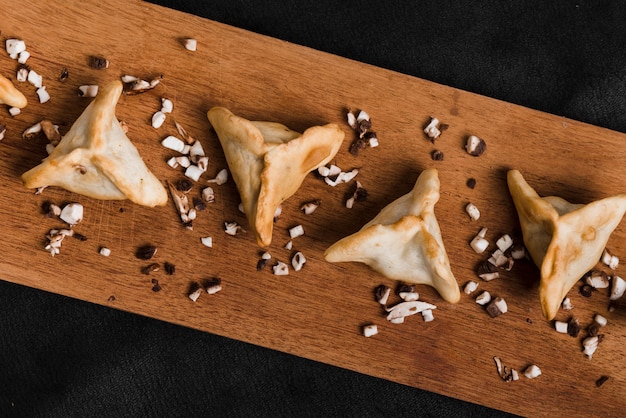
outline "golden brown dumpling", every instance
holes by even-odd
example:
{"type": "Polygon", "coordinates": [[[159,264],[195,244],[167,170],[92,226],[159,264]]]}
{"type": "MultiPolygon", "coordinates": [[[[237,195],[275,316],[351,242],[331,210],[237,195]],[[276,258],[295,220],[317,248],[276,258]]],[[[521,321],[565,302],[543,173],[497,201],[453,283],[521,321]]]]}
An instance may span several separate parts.
{"type": "Polygon", "coordinates": [[[541,197],[529,186],[519,171],[510,170],[507,177],[508,185],[518,214],[522,230],[524,243],[535,264],[540,268],[540,282],[539,289],[540,301],[544,317],[550,320],[554,318],[559,309],[563,299],[576,282],[598,263],[611,234],[619,224],[626,210],[626,193],[592,202],[586,205],[572,204],[561,198],[553,196],[541,197]]]}
{"type": "Polygon", "coordinates": [[[98,199],[108,200],[129,199],[138,204],[150,207],[164,205],[168,199],[167,193],[163,185],[146,166],[136,148],[127,137],[115,115],[115,108],[122,91],[122,82],[114,81],[100,89],[96,97],[83,112],[60,142],[43,162],[22,175],[23,184],[29,188],[39,188],[47,186],[58,186],[70,191],[98,199]]]}
{"type": "Polygon", "coordinates": [[[274,215],[278,206],[296,192],[308,173],[328,163],[337,154],[346,133],[336,124],[311,127],[300,134],[279,123],[251,121],[235,115],[224,107],[214,107],[208,111],[207,115],[220,140],[230,170],[238,189],[249,224],[255,232],[258,244],[263,247],[271,245],[274,215]]]}
{"type": "Polygon", "coordinates": [[[424,284],[434,287],[445,300],[454,304],[460,300],[459,286],[452,272],[442,239],[440,229],[433,209],[440,196],[440,185],[437,169],[427,169],[420,174],[412,191],[394,201],[381,210],[379,214],[366,224],[357,232],[338,241],[325,251],[325,259],[330,262],[363,262],[386,277],[407,283],[424,284]]]}

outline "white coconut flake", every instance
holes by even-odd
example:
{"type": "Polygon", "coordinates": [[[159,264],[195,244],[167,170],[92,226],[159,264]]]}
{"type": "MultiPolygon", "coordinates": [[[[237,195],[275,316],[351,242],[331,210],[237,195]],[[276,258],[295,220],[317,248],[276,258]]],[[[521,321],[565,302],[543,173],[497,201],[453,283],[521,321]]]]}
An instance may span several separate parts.
{"type": "Polygon", "coordinates": [[[172,135],[170,135],[166,137],[161,141],[161,145],[169,149],[182,153],[185,147],[185,143],[180,139],[172,135]]]}
{"type": "Polygon", "coordinates": [[[221,185],[226,183],[228,179],[228,171],[227,169],[223,169],[218,172],[218,173],[214,179],[208,180],[206,181],[209,183],[214,183],[218,185],[221,185]]]}
{"type": "Polygon", "coordinates": [[[47,91],[45,86],[42,86],[36,90],[36,94],[38,95],[39,101],[41,103],[45,103],[49,101],[51,97],[47,91]]]}
{"type": "Polygon", "coordinates": [[[153,128],[157,129],[161,127],[164,123],[166,119],[166,115],[163,111],[158,111],[153,114],[151,122],[153,128]]]}
{"type": "Polygon", "coordinates": [[[298,225],[289,229],[289,234],[291,239],[293,239],[301,236],[304,235],[304,229],[302,225],[298,225]]]}
{"type": "Polygon", "coordinates": [[[41,88],[43,85],[43,77],[37,73],[33,70],[30,70],[27,77],[27,81],[37,88],[41,88]]]}

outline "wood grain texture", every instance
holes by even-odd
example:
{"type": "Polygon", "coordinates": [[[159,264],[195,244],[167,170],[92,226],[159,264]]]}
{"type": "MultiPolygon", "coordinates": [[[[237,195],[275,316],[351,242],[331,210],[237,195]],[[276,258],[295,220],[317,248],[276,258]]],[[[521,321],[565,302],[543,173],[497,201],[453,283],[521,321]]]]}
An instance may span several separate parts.
{"type": "MultiPolygon", "coordinates": [[[[436,320],[428,324],[414,316],[401,325],[389,325],[371,293],[377,284],[397,285],[360,264],[325,264],[322,251],[340,238],[357,230],[388,203],[410,190],[422,169],[439,168],[442,198],[435,208],[454,272],[460,285],[475,279],[474,267],[486,257],[474,254],[467,244],[480,227],[487,227],[492,243],[503,232],[519,235],[518,221],[506,187],[505,170],[517,167],[540,195],[555,194],[581,204],[626,190],[621,171],[589,168],[620,167],[625,163],[624,135],[330,55],[149,4],[109,0],[67,3],[62,10],[45,1],[15,12],[7,0],[0,0],[2,37],[21,37],[32,55],[28,65],[42,75],[52,101],[39,105],[32,85],[17,84],[29,99],[29,105],[18,117],[0,116],[8,131],[0,146],[0,220],[11,237],[0,242],[2,279],[221,335],[526,416],[585,415],[620,416],[624,405],[624,349],[626,338],[624,301],[609,314],[606,291],[585,299],[572,289],[573,313],[559,312],[559,320],[574,315],[586,326],[597,312],[608,317],[605,339],[591,361],[582,356],[580,340],[559,334],[542,318],[537,293],[538,269],[524,261],[500,279],[479,286],[508,300],[510,312],[493,320],[467,295],[456,306],[444,302],[432,288],[418,287],[422,299],[437,304],[436,320]],[[251,233],[230,237],[223,233],[222,222],[234,220],[246,227],[233,181],[216,187],[216,202],[200,213],[191,232],[181,226],[173,205],[149,210],[126,201],[96,201],[51,187],[40,196],[22,187],[18,176],[45,157],[45,139],[22,140],[23,129],[44,118],[59,123],[63,134],[90,101],[75,94],[81,84],[103,84],[126,73],[148,78],[161,74],[165,77],[157,89],[141,95],[121,97],[116,116],[129,124],[129,135],[147,164],[160,179],[175,181],[183,176],[164,162],[173,154],[158,144],[165,135],[175,134],[174,119],[202,143],[211,159],[208,171],[191,193],[197,193],[227,162],[206,117],[206,110],[219,104],[246,118],[278,121],[301,131],[312,125],[334,122],[344,125],[347,138],[335,160],[342,169],[361,168],[358,178],[369,192],[369,198],[348,211],[343,203],[353,184],[330,188],[312,175],[284,206],[269,250],[275,259],[288,261],[292,252],[284,249],[290,227],[302,223],[307,234],[294,240],[294,250],[301,250],[309,260],[303,271],[281,278],[255,268],[260,252],[251,233]],[[47,231],[63,224],[43,217],[40,207],[45,199],[59,204],[77,200],[85,206],[85,221],[75,229],[89,238],[84,242],[66,239],[59,255],[53,258],[42,249],[47,231]],[[382,144],[355,157],[347,151],[353,135],[345,123],[345,109],[366,109],[382,144]],[[176,273],[169,277],[161,271],[147,277],[139,272],[146,263],[133,256],[136,249],[147,242],[159,248],[155,261],[175,263],[176,273]],[[493,355],[520,371],[530,364],[541,366],[543,376],[504,384],[496,373],[493,355]],[[223,280],[224,290],[216,295],[202,295],[195,304],[186,297],[190,284],[218,276],[223,280]],[[172,98],[175,111],[158,131],[149,126],[152,113],[160,108],[160,97],[172,98]],[[421,130],[432,114],[451,126],[433,146],[421,130]],[[486,139],[488,151],[477,159],[466,154],[462,146],[470,133],[486,139]],[[298,211],[301,202],[320,197],[323,205],[309,217],[298,211]],[[91,55],[104,55],[112,64],[104,71],[88,67],[91,55]],[[359,332],[364,323],[377,323],[381,334],[366,340],[359,332]],[[463,211],[469,201],[479,206],[483,216],[472,223],[463,211]],[[181,46],[181,37],[197,37],[199,50],[191,53],[181,46]],[[432,161],[430,154],[436,148],[444,152],[444,161],[432,161]],[[213,249],[199,244],[202,236],[214,237],[213,249]],[[100,245],[112,248],[109,259],[98,254],[100,245]],[[602,374],[611,377],[600,389],[594,384],[602,374]],[[63,83],[57,79],[64,66],[71,76],[63,83]],[[153,293],[151,279],[157,278],[163,290],[153,293]],[[474,190],[464,185],[470,176],[478,180],[474,190]]],[[[619,226],[608,245],[616,255],[626,254],[626,226],[619,226]]],[[[4,55],[0,60],[0,73],[15,80],[16,62],[4,55]]]]}

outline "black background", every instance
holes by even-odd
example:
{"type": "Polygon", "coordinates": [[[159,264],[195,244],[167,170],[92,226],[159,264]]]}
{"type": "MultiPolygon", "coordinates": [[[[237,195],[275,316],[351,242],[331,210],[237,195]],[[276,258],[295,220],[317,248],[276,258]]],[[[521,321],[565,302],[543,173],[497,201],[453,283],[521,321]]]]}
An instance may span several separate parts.
{"type": "MultiPolygon", "coordinates": [[[[476,416],[498,417],[506,414],[475,405],[288,355],[154,320],[0,281],[0,416],[44,416],[48,417],[121,416],[376,416],[387,417],[424,416],[439,417],[476,416]]],[[[626,4],[618,1],[406,1],[282,2],[158,0],[154,2],[256,32],[418,77],[626,133],[626,4]]],[[[489,388],[476,388],[475,401],[479,403],[481,392],[489,388]]]]}

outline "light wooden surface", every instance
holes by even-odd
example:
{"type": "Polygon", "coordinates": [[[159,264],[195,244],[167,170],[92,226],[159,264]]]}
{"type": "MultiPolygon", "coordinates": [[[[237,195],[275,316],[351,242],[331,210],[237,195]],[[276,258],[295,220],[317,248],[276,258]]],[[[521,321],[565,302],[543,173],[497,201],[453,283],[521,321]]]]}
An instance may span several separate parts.
{"type": "MultiPolygon", "coordinates": [[[[42,75],[52,101],[39,105],[32,85],[18,84],[30,103],[19,117],[0,116],[8,131],[0,146],[0,218],[6,237],[0,242],[2,279],[225,336],[522,415],[621,415],[624,408],[626,325],[624,301],[610,314],[606,291],[585,299],[574,289],[570,293],[575,310],[559,313],[559,320],[574,315],[586,326],[597,312],[609,318],[604,340],[591,361],[581,353],[581,339],[559,334],[542,318],[537,295],[537,269],[528,262],[518,263],[511,273],[479,287],[508,300],[509,313],[493,319],[467,295],[456,306],[444,302],[430,287],[418,286],[422,299],[436,304],[435,321],[426,324],[416,315],[401,325],[389,324],[371,294],[377,284],[397,285],[360,264],[327,264],[321,254],[334,241],[358,229],[388,203],[410,190],[423,168],[438,167],[441,181],[441,199],[435,209],[458,284],[477,279],[473,268],[486,257],[474,254],[467,244],[480,227],[487,227],[492,243],[502,233],[519,234],[517,218],[504,181],[507,168],[518,168],[541,195],[553,194],[584,203],[626,190],[621,169],[626,159],[624,135],[355,62],[144,3],[107,0],[58,4],[40,1],[35,6],[16,10],[8,0],[0,0],[2,38],[21,37],[32,55],[28,65],[42,75]],[[269,251],[277,259],[288,262],[291,252],[283,248],[291,226],[302,224],[307,234],[294,240],[294,250],[301,250],[309,260],[303,271],[283,277],[255,269],[260,252],[251,233],[230,237],[223,232],[222,222],[234,220],[246,227],[233,181],[216,187],[216,202],[198,216],[192,232],[180,226],[173,204],[150,210],[125,201],[96,201],[54,188],[37,195],[21,186],[19,175],[43,159],[45,139],[22,140],[21,131],[43,118],[59,123],[64,134],[89,101],[76,95],[78,85],[105,83],[125,73],[147,78],[163,73],[164,79],[154,91],[120,99],[116,116],[129,124],[129,135],[154,173],[163,180],[175,181],[183,176],[164,163],[173,154],[158,144],[165,135],[175,134],[174,119],[201,141],[210,157],[209,169],[191,193],[196,193],[227,163],[205,116],[208,109],[218,104],[250,119],[279,121],[299,131],[316,124],[336,122],[345,127],[347,138],[335,160],[342,169],[361,168],[358,177],[370,196],[349,211],[342,205],[353,184],[331,188],[311,174],[297,194],[283,205],[284,213],[275,225],[274,241],[269,251]],[[39,206],[47,199],[59,204],[76,200],[85,206],[85,221],[75,229],[89,238],[84,242],[67,239],[54,259],[42,249],[47,231],[63,224],[43,217],[39,206]],[[345,109],[365,109],[371,116],[381,147],[364,150],[358,158],[347,152],[353,135],[345,123],[345,109]],[[139,270],[148,263],[134,258],[135,249],[148,243],[158,246],[156,261],[176,264],[176,274],[144,276],[139,270]],[[536,363],[544,372],[538,379],[505,383],[497,376],[493,355],[519,370],[536,363]],[[191,283],[218,276],[223,280],[224,291],[216,295],[203,294],[195,304],[185,296],[191,283]],[[450,126],[434,146],[420,132],[431,114],[450,126]],[[159,109],[161,96],[174,100],[174,111],[162,128],[155,130],[149,124],[152,113],[159,109]],[[486,139],[488,151],[476,159],[466,154],[462,145],[470,133],[486,139]],[[323,205],[309,217],[298,211],[301,202],[320,197],[323,205]],[[89,68],[91,55],[103,55],[112,62],[106,71],[89,68]],[[468,201],[477,205],[483,214],[479,222],[471,222],[463,210],[468,201]],[[367,340],[359,332],[364,323],[378,323],[380,334],[367,340]],[[190,53],[179,44],[182,37],[197,37],[199,50],[190,53]],[[445,160],[434,162],[429,154],[436,148],[444,152],[445,160]],[[202,236],[213,236],[213,249],[199,244],[202,236]],[[100,245],[112,248],[109,259],[98,255],[100,245]],[[63,66],[70,71],[65,83],[57,80],[63,66]],[[478,180],[474,191],[464,185],[470,176],[478,180]],[[151,279],[157,278],[163,290],[153,293],[151,279]],[[603,375],[611,377],[602,387],[594,384],[603,375]]],[[[608,246],[626,259],[626,226],[619,226],[608,246]]],[[[15,80],[16,62],[4,55],[0,59],[0,73],[15,80]]]]}

